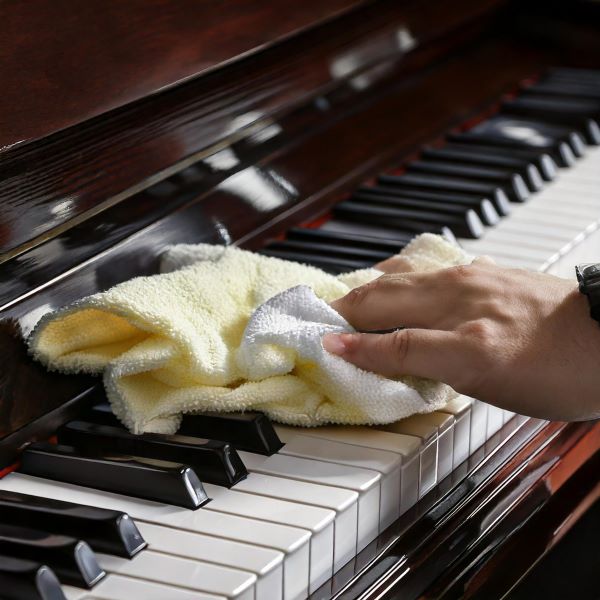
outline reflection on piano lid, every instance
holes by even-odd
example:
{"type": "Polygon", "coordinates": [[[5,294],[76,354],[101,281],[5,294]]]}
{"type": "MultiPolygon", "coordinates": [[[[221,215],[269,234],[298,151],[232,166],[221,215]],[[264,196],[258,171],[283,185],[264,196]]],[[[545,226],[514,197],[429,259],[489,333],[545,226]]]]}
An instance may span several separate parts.
{"type": "Polygon", "coordinates": [[[157,273],[161,251],[171,242],[231,244],[317,266],[334,273],[370,266],[399,252],[418,232],[434,232],[504,264],[571,276],[571,264],[596,257],[600,246],[599,66],[592,61],[599,48],[588,18],[579,18],[579,9],[545,2],[543,8],[499,1],[411,2],[335,0],[299,7],[229,2],[226,18],[188,0],[165,12],[162,0],[151,0],[141,13],[124,6],[112,9],[102,28],[88,27],[107,11],[94,0],[70,19],[60,21],[52,41],[36,23],[50,17],[42,0],[35,0],[37,11],[7,10],[10,23],[33,22],[10,31],[35,33],[11,38],[21,58],[0,68],[9,84],[0,104],[11,125],[0,132],[0,319],[0,469],[0,586],[12,598],[272,599],[375,598],[389,593],[409,598],[465,595],[502,596],[583,512],[597,491],[589,473],[600,442],[598,425],[543,423],[462,396],[440,410],[381,427],[290,428],[272,424],[262,414],[187,415],[177,436],[133,436],[111,415],[97,379],[49,373],[28,357],[23,339],[45,312],[131,277],[157,273]],[[51,60],[67,42],[76,61],[51,60]],[[589,68],[546,68],[558,60],[589,68]],[[561,35],[549,45],[541,42],[559,28],[561,35]],[[33,84],[40,90],[16,101],[33,84]]]}

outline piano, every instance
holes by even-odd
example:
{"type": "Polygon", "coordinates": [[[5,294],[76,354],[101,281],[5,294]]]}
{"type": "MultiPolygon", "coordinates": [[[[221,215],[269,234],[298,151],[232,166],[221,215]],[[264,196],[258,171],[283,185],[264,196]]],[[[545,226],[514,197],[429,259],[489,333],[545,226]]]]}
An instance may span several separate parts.
{"type": "Polygon", "coordinates": [[[544,422],[461,396],[442,410],[384,427],[329,427],[307,430],[283,427],[258,414],[188,416],[177,436],[132,436],[111,416],[98,379],[48,372],[28,356],[25,340],[39,318],[50,310],[138,275],[157,273],[161,253],[173,242],[230,244],[338,273],[368,266],[396,253],[418,233],[430,231],[449,237],[473,253],[489,255],[502,264],[573,277],[573,265],[600,257],[600,6],[593,2],[473,0],[326,0],[298,3],[137,0],[116,3],[33,0],[1,5],[0,188],[0,597],[12,599],[299,600],[401,598],[493,598],[506,596],[599,501],[600,424],[544,422]]]}

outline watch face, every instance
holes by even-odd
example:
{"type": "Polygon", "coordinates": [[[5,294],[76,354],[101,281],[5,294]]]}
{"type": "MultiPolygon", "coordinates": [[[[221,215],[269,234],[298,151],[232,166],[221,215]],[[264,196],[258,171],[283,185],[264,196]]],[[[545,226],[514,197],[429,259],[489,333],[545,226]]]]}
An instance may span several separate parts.
{"type": "Polygon", "coordinates": [[[600,263],[585,263],[581,265],[577,265],[577,279],[582,280],[582,279],[587,283],[599,278],[600,278],[600,263]]]}
{"type": "Polygon", "coordinates": [[[592,301],[591,297],[593,294],[593,304],[596,305],[600,304],[600,263],[586,263],[576,266],[576,272],[580,291],[588,296],[592,301]]]}
{"type": "Polygon", "coordinates": [[[600,263],[590,263],[586,264],[579,265],[579,269],[582,277],[586,278],[594,278],[600,276],[600,263]]]}

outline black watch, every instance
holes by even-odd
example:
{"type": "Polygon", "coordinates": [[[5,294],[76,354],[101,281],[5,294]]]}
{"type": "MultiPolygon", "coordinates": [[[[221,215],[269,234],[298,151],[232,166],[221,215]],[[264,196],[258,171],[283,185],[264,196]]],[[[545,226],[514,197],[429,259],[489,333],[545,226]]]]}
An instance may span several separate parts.
{"type": "Polygon", "coordinates": [[[590,306],[590,314],[593,319],[600,323],[600,263],[585,263],[575,267],[580,292],[586,295],[590,306]]]}

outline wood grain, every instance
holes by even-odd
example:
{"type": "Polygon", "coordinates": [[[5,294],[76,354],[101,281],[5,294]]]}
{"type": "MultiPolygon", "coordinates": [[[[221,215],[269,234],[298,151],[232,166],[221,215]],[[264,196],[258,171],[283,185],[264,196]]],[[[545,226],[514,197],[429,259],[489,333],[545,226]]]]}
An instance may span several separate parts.
{"type": "Polygon", "coordinates": [[[300,3],[275,0],[260,2],[249,0],[86,0],[80,3],[69,0],[30,0],[26,2],[4,2],[0,4],[0,29],[2,36],[0,63],[1,96],[0,101],[0,150],[38,139],[215,69],[241,56],[255,53],[362,4],[365,0],[310,0],[300,3]]]}

